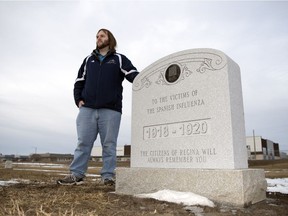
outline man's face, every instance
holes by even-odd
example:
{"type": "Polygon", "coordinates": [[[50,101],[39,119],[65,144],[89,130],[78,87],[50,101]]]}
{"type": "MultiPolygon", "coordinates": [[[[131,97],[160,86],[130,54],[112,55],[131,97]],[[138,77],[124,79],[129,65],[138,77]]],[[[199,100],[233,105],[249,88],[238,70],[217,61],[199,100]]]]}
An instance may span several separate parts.
{"type": "Polygon", "coordinates": [[[104,31],[100,31],[96,36],[96,42],[98,49],[102,49],[106,47],[107,46],[109,46],[109,40],[108,36],[104,31]]]}

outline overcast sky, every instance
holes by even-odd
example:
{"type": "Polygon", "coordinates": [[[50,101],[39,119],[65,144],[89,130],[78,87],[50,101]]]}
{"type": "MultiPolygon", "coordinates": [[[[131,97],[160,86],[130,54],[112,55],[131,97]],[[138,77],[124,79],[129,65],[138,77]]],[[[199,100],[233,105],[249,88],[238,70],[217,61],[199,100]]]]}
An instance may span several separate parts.
{"type": "MultiPolygon", "coordinates": [[[[252,137],[254,128],[255,134],[278,143],[281,150],[288,150],[288,12],[288,2],[255,2],[245,1],[239,2],[207,1],[203,2],[187,1],[107,1],[0,1],[0,154],[10,154],[53,153],[73,153],[77,142],[75,122],[78,110],[73,101],[73,85],[82,60],[95,48],[95,35],[99,28],[107,28],[112,31],[118,42],[118,52],[125,54],[140,71],[158,59],[178,51],[196,48],[211,48],[221,50],[240,65],[241,72],[245,115],[246,135],[252,137]]],[[[118,141],[119,145],[130,144],[131,136],[131,108],[132,86],[128,81],[124,81],[124,104],[121,127],[118,141]]]]}

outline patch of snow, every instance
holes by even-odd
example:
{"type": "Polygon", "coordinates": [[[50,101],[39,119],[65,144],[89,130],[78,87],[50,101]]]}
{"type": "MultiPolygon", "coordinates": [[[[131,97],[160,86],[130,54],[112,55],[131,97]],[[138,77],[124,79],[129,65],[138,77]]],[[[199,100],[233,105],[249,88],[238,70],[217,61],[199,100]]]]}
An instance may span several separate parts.
{"type": "Polygon", "coordinates": [[[86,174],[86,177],[93,177],[100,178],[102,176],[98,174],[86,174]]]}
{"type": "Polygon", "coordinates": [[[284,194],[288,194],[288,178],[280,178],[272,179],[266,178],[267,184],[267,192],[278,192],[284,194]]]}
{"type": "Polygon", "coordinates": [[[0,186],[8,186],[20,183],[29,183],[30,181],[31,180],[21,179],[13,179],[6,181],[0,180],[0,186]]]}
{"type": "Polygon", "coordinates": [[[148,194],[142,194],[136,195],[137,197],[144,198],[151,198],[163,201],[171,202],[181,204],[183,204],[187,206],[194,205],[206,206],[213,207],[215,206],[214,203],[205,197],[195,194],[191,192],[182,192],[170,190],[162,190],[157,192],[148,194]]]}
{"type": "Polygon", "coordinates": [[[33,163],[17,162],[13,162],[13,166],[16,165],[22,165],[36,167],[52,168],[64,168],[68,166],[61,164],[45,163],[33,163]]]}
{"type": "Polygon", "coordinates": [[[11,180],[7,181],[0,181],[0,186],[9,186],[10,185],[20,183],[18,181],[14,180],[11,180]]]}
{"type": "Polygon", "coordinates": [[[55,172],[59,172],[59,173],[64,171],[58,170],[51,170],[37,169],[32,169],[22,168],[24,169],[20,168],[14,168],[14,170],[18,170],[22,171],[20,170],[29,171],[44,172],[52,172],[50,173],[55,172]]]}
{"type": "MultiPolygon", "coordinates": [[[[154,193],[144,194],[135,195],[138,197],[143,198],[151,198],[163,201],[171,202],[181,204],[188,206],[196,205],[214,207],[214,203],[207,198],[190,192],[181,192],[169,190],[162,190],[154,193]]],[[[267,192],[278,192],[284,194],[288,194],[288,178],[286,178],[270,179],[266,178],[268,186],[267,187],[267,192]]],[[[201,215],[201,212],[198,212],[199,215],[201,215]]]]}

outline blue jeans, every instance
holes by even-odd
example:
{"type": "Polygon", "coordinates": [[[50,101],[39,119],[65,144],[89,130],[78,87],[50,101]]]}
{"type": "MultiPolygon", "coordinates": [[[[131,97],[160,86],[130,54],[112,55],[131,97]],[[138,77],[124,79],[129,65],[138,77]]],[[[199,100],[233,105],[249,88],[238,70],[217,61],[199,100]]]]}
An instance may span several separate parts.
{"type": "Polygon", "coordinates": [[[99,132],[102,148],[102,154],[103,166],[101,170],[101,175],[102,179],[109,179],[113,178],[115,174],[114,171],[116,167],[116,153],[117,139],[120,125],[121,117],[121,113],[113,110],[107,109],[93,109],[85,107],[80,107],[76,122],[77,126],[78,144],[75,150],[74,154],[74,158],[70,166],[70,172],[76,176],[81,178],[84,177],[88,167],[88,162],[90,158],[93,146],[99,132]]]}

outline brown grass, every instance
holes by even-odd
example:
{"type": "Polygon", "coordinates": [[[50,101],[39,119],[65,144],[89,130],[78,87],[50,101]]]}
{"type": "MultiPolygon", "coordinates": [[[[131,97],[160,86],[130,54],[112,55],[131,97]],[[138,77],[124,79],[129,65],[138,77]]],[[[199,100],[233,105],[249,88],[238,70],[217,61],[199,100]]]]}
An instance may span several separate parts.
{"type": "Polygon", "coordinates": [[[288,178],[288,160],[256,160],[254,161],[249,161],[249,168],[264,169],[265,171],[265,177],[268,178],[288,178]]]}
{"type": "MultiPolygon", "coordinates": [[[[42,168],[51,172],[44,172],[29,170],[22,170],[30,167],[19,165],[11,169],[4,169],[4,164],[0,164],[0,180],[5,180],[18,179],[18,181],[25,179],[31,181],[17,184],[8,187],[6,186],[0,187],[0,215],[39,216],[56,216],[61,215],[70,216],[87,215],[104,216],[108,215],[129,216],[152,215],[163,215],[167,216],[180,215],[197,215],[191,210],[185,210],[182,205],[158,201],[151,199],[142,199],[131,196],[114,194],[114,188],[105,186],[99,183],[95,177],[87,177],[84,185],[78,186],[60,186],[55,183],[57,179],[62,177],[57,170],[67,174],[68,164],[64,169],[54,168],[42,168]]],[[[288,207],[288,197],[280,194],[267,194],[269,198],[265,201],[244,209],[230,208],[219,206],[215,208],[203,207],[204,215],[216,216],[237,215],[241,216],[251,215],[255,216],[272,215],[286,215],[288,207]]],[[[249,162],[249,168],[264,168],[266,177],[288,177],[287,169],[288,161],[278,161],[278,163],[268,164],[265,162],[249,162]]],[[[95,167],[88,170],[88,174],[99,174],[101,164],[92,162],[88,165],[95,167]]],[[[130,166],[126,163],[120,164],[120,166],[130,166]]]]}

